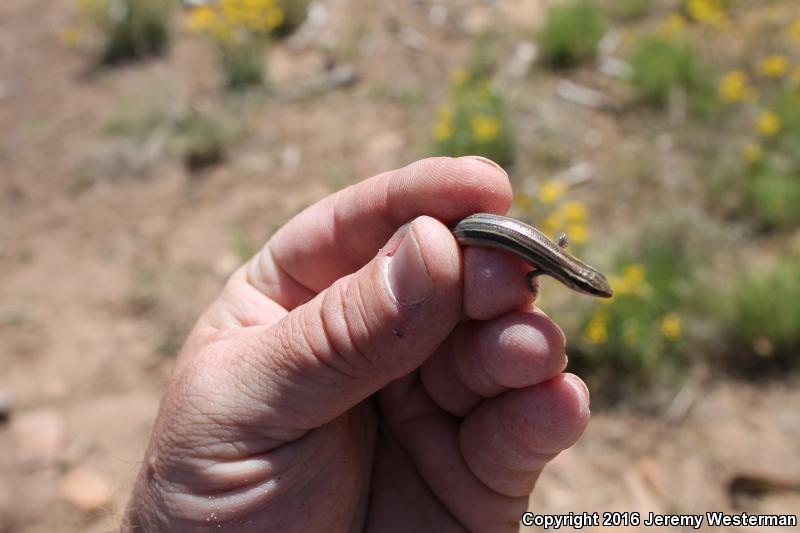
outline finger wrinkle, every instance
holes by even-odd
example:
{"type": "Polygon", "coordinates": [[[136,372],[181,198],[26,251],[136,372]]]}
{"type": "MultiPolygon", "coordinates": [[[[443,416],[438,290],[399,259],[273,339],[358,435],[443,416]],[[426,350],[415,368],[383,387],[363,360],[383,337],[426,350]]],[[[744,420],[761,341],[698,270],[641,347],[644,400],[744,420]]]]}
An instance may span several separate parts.
{"type": "MultiPolygon", "coordinates": [[[[321,330],[331,353],[327,354],[315,353],[316,358],[327,364],[353,381],[361,380],[363,375],[368,375],[374,363],[358,345],[355,339],[360,335],[356,333],[357,328],[348,312],[348,286],[352,285],[352,276],[334,284],[326,293],[319,311],[319,318],[321,322],[321,330]],[[333,360],[338,360],[344,363],[341,368],[334,364],[333,360]],[[326,312],[326,309],[333,309],[341,312],[326,312]]],[[[355,298],[355,308],[359,308],[359,298],[355,298]]],[[[365,331],[366,327],[362,320],[360,329],[365,331]]],[[[363,315],[363,310],[358,312],[363,315]]]]}
{"type": "Polygon", "coordinates": [[[295,302],[286,302],[282,301],[281,295],[294,294],[301,292],[312,296],[315,292],[292,275],[290,271],[283,266],[272,248],[275,244],[273,236],[256,256],[255,260],[251,260],[247,269],[246,282],[264,295],[275,300],[285,307],[290,307],[295,302]]]}

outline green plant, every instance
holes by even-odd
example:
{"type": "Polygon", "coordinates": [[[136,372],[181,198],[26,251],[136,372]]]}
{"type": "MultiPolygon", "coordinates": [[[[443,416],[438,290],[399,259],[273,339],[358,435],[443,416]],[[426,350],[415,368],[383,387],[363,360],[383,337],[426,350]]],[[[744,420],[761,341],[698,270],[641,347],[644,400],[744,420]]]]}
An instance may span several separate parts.
{"type": "Polygon", "coordinates": [[[169,119],[160,108],[152,108],[132,106],[124,106],[104,125],[103,130],[104,134],[114,137],[125,137],[140,143],[146,141],[153,132],[155,130],[169,119]]]}
{"type": "Polygon", "coordinates": [[[282,10],[285,15],[283,22],[275,28],[274,33],[276,37],[284,37],[294,32],[305,20],[307,16],[310,0],[277,0],[278,7],[282,10]]]}
{"type": "Polygon", "coordinates": [[[200,113],[195,111],[190,113],[177,123],[176,135],[184,162],[190,170],[196,171],[221,162],[224,158],[226,146],[231,139],[231,135],[218,120],[209,115],[200,113]]]}
{"type": "Polygon", "coordinates": [[[560,68],[573,66],[591,58],[595,55],[597,46],[607,27],[607,23],[603,11],[591,0],[575,0],[569,3],[556,5],[548,10],[545,24],[538,37],[541,54],[544,61],[551,66],[560,68]]]}
{"type": "Polygon", "coordinates": [[[786,157],[776,154],[755,162],[749,166],[745,172],[744,195],[744,204],[745,212],[753,218],[763,230],[780,229],[794,230],[800,222],[800,168],[797,161],[793,161],[791,155],[786,157]]]}
{"type": "Polygon", "coordinates": [[[615,0],[612,5],[612,12],[619,17],[628,20],[638,19],[646,15],[650,7],[651,0],[615,0]]]}
{"type": "MultiPolygon", "coordinates": [[[[740,157],[731,157],[727,151],[719,150],[711,156],[712,179],[707,184],[712,199],[717,199],[717,207],[722,206],[727,213],[748,217],[761,231],[792,230],[800,224],[800,156],[796,149],[800,140],[800,96],[794,88],[780,90],[764,97],[753,106],[750,101],[735,97],[740,91],[730,89],[735,86],[730,80],[739,70],[724,76],[721,86],[721,97],[729,104],[744,104],[745,108],[733,107],[728,128],[736,128],[740,131],[748,132],[747,141],[740,157]]],[[[745,83],[745,90],[750,90],[745,83]]]]}
{"type": "Polygon", "coordinates": [[[740,370],[800,369],[800,279],[800,253],[795,252],[779,259],[771,268],[758,268],[747,271],[740,278],[729,282],[725,288],[727,292],[720,299],[721,305],[718,314],[724,318],[724,330],[727,341],[724,356],[731,367],[740,370]]]}
{"type": "Polygon", "coordinates": [[[687,228],[676,223],[644,232],[640,243],[626,248],[626,252],[617,259],[617,265],[609,279],[614,291],[613,299],[595,302],[593,306],[584,310],[583,318],[574,325],[579,330],[568,333],[569,338],[576,339],[570,352],[570,364],[575,370],[585,374],[600,389],[606,398],[613,399],[625,393],[655,385],[670,386],[684,375],[688,364],[686,348],[691,342],[687,326],[694,312],[693,289],[702,261],[693,243],[681,236],[687,228]]]}
{"type": "Polygon", "coordinates": [[[102,64],[111,64],[134,59],[138,59],[162,53],[168,47],[170,36],[170,24],[174,5],[171,0],[79,0],[79,8],[82,15],[91,27],[92,32],[99,36],[99,59],[102,64]]]}
{"type": "Polygon", "coordinates": [[[509,165],[513,159],[513,138],[507,113],[505,97],[499,89],[492,87],[490,80],[486,78],[473,76],[465,70],[457,70],[453,75],[448,101],[438,108],[438,119],[433,128],[435,154],[456,157],[467,155],[480,155],[491,159],[501,165],[509,165]]]}
{"type": "Polygon", "coordinates": [[[286,21],[286,14],[277,0],[220,0],[217,4],[195,7],[190,14],[187,23],[188,28],[195,33],[203,34],[213,42],[219,51],[222,66],[225,73],[226,86],[231,89],[239,89],[264,84],[266,76],[266,64],[265,51],[271,37],[286,21]]]}
{"type": "Polygon", "coordinates": [[[699,89],[707,85],[702,79],[694,52],[688,44],[667,37],[651,36],[641,42],[631,61],[632,68],[631,77],[631,82],[643,99],[650,104],[662,107],[666,107],[670,102],[673,92],[677,89],[682,89],[688,92],[699,89]]]}

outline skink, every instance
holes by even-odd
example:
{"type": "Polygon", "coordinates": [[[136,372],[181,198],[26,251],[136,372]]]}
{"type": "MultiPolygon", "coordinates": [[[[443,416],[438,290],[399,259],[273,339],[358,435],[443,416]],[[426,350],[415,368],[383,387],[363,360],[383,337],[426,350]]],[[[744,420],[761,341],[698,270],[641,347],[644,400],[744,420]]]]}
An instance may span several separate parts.
{"type": "Polygon", "coordinates": [[[576,291],[594,296],[607,298],[612,296],[613,291],[606,277],[596,269],[582,262],[564,250],[565,242],[560,241],[561,245],[555,243],[535,228],[512,218],[486,213],[478,213],[467,217],[459,222],[453,229],[454,236],[461,245],[497,248],[508,251],[520,258],[535,269],[527,275],[528,286],[535,294],[538,290],[534,277],[541,275],[549,275],[576,291]]]}

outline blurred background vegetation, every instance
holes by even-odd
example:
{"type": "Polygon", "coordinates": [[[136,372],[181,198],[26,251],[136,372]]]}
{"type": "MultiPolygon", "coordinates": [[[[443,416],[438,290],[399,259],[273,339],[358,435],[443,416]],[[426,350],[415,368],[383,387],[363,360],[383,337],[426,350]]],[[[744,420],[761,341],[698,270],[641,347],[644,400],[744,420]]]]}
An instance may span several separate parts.
{"type": "MultiPolygon", "coordinates": [[[[547,467],[535,503],[547,512],[619,509],[670,513],[732,508],[743,478],[760,488],[800,486],[800,209],[800,3],[795,0],[180,0],[1,0],[0,10],[0,419],[0,531],[35,533],[66,530],[95,533],[117,529],[109,515],[123,509],[175,354],[198,316],[217,295],[228,276],[294,214],[328,194],[370,176],[430,155],[483,154],[507,168],[515,194],[511,214],[554,236],[566,231],[573,254],[608,274],[616,293],[612,300],[592,300],[545,278],[537,304],[566,330],[570,370],[583,376],[592,391],[593,417],[583,440],[547,467]],[[742,468],[785,480],[777,484],[741,475],[742,468]]],[[[786,511],[799,505],[765,498],[747,510],[786,511]]]]}
{"type": "MultiPolygon", "coordinates": [[[[513,215],[529,220],[552,236],[566,230],[575,252],[608,271],[616,294],[610,301],[592,301],[548,288],[541,304],[567,327],[572,365],[592,382],[599,396],[614,402],[626,393],[677,388],[697,365],[732,372],[778,373],[800,367],[800,263],[796,231],[800,222],[800,17],[791,2],[750,2],[731,0],[567,0],[553,3],[527,35],[513,35],[488,23],[477,31],[460,64],[452,64],[440,84],[403,97],[406,106],[434,109],[432,122],[421,123],[413,156],[483,154],[507,168],[515,181],[516,199],[513,215]],[[530,135],[532,115],[522,94],[550,71],[557,81],[552,98],[618,122],[625,135],[639,140],[634,151],[611,153],[611,162],[572,164],[581,158],[580,130],[566,133],[568,117],[553,117],[550,132],[530,135]],[[655,171],[656,159],[665,154],[679,162],[684,175],[655,171]],[[607,205],[628,202],[624,220],[610,220],[607,205]]],[[[282,93],[270,83],[269,46],[290,36],[306,18],[309,2],[286,0],[222,0],[189,5],[148,0],[79,0],[77,25],[64,29],[63,42],[93,56],[98,66],[137,60],[165,53],[175,34],[185,30],[204,40],[216,56],[221,75],[216,114],[193,108],[168,112],[162,108],[111,119],[106,133],[143,139],[162,126],[191,171],[223,163],[226,153],[243,133],[236,115],[242,112],[231,91],[280,98],[282,93]]],[[[376,99],[393,98],[383,86],[371,88],[376,99]]],[[[602,143],[589,127],[583,144],[602,143]]],[[[357,55],[357,50],[330,50],[331,55],[357,55]]],[[[412,34],[406,35],[410,47],[421,46],[412,34]]]]}

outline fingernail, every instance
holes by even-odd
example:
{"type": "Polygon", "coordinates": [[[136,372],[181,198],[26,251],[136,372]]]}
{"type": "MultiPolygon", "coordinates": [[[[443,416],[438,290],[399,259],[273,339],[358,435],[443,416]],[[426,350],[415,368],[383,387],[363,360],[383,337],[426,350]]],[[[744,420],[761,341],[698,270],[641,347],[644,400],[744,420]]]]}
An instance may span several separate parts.
{"type": "Polygon", "coordinates": [[[505,169],[495,162],[487,158],[480,156],[467,156],[467,158],[479,161],[501,171],[504,175],[508,175],[505,169]]]}
{"type": "Polygon", "coordinates": [[[396,302],[404,306],[418,306],[427,299],[433,285],[426,265],[423,258],[416,239],[414,229],[414,223],[408,225],[404,236],[395,252],[390,254],[388,259],[389,263],[387,270],[387,279],[390,290],[396,302]]]}
{"type": "Polygon", "coordinates": [[[567,373],[564,375],[566,379],[578,394],[584,399],[584,403],[587,409],[589,408],[590,404],[590,394],[588,388],[584,382],[580,378],[573,374],[567,373]]]}

